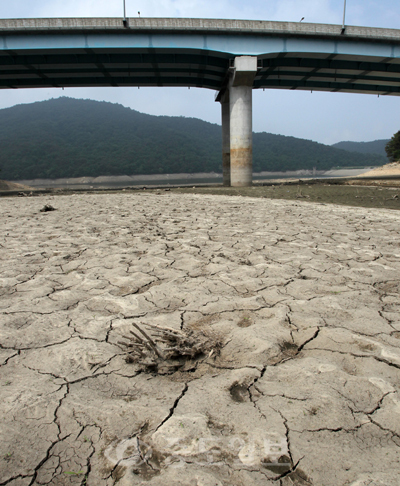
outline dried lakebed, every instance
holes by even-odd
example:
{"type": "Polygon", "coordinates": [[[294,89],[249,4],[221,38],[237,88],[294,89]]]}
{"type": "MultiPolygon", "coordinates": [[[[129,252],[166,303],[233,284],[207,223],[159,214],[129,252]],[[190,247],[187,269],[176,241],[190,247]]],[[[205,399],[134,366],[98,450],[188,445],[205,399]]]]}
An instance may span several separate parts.
{"type": "Polygon", "coordinates": [[[76,485],[101,486],[156,485],[209,486],[232,485],[397,486],[400,472],[400,297],[400,211],[355,208],[307,202],[167,193],[97,194],[1,199],[0,278],[0,382],[1,400],[0,485],[76,485]],[[217,353],[200,355],[175,372],[152,374],[125,360],[126,352],[118,343],[134,324],[145,323],[182,330],[205,330],[218,336],[222,343],[217,353]],[[40,212],[46,203],[57,211],[40,212]]]}

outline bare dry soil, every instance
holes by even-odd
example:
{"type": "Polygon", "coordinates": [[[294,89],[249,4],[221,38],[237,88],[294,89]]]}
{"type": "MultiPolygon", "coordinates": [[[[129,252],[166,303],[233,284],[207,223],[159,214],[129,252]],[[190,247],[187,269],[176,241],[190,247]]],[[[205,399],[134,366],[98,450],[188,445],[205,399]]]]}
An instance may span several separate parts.
{"type": "Polygon", "coordinates": [[[397,189],[371,188],[376,208],[344,206],[348,189],[365,198],[362,187],[330,186],[343,193],[342,205],[327,203],[304,184],[295,186],[246,188],[253,197],[242,197],[244,189],[216,194],[185,194],[186,190],[53,195],[47,194],[30,197],[2,197],[0,217],[0,485],[181,486],[398,486],[400,473],[400,212],[379,205],[381,200],[398,206],[397,189]],[[118,342],[133,329],[132,323],[146,323],[182,330],[203,330],[221,339],[219,352],[201,354],[176,371],[147,373],[138,363],[126,362],[126,350],[118,342]],[[40,212],[48,204],[56,210],[40,212]],[[292,189],[292,200],[282,198],[292,189]]]}

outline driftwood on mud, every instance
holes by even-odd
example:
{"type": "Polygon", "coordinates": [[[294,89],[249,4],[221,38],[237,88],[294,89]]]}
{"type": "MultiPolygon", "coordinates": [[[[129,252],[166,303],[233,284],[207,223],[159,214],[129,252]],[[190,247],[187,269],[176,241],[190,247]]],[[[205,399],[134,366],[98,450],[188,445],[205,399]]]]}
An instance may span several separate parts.
{"type": "Polygon", "coordinates": [[[126,362],[135,363],[139,365],[144,371],[165,374],[173,372],[184,367],[188,361],[203,357],[209,357],[217,355],[222,345],[221,339],[213,332],[206,330],[191,329],[179,330],[167,327],[163,327],[152,324],[144,323],[140,326],[134,322],[132,324],[136,331],[130,330],[128,335],[122,336],[127,341],[119,341],[118,344],[123,345],[127,352],[126,362]],[[143,329],[143,325],[148,328],[147,332],[143,329]]]}

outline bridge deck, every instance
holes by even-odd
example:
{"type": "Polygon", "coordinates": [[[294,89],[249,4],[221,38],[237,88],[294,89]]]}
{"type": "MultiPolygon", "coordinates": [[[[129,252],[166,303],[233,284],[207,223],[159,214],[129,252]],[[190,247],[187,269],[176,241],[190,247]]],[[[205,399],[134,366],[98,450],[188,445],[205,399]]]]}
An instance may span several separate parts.
{"type": "MultiPolygon", "coordinates": [[[[128,31],[195,32],[217,33],[221,34],[232,33],[242,33],[268,35],[282,34],[286,35],[305,36],[342,37],[342,26],[331,24],[319,24],[254,20],[205,19],[191,18],[136,18],[128,18],[128,28],[124,26],[122,18],[56,18],[0,19],[0,33],[18,33],[26,31],[33,33],[55,31],[61,32],[82,31],[128,31]]],[[[400,42],[400,30],[357,26],[346,26],[345,34],[346,38],[369,39],[375,41],[379,40],[400,42]]]]}

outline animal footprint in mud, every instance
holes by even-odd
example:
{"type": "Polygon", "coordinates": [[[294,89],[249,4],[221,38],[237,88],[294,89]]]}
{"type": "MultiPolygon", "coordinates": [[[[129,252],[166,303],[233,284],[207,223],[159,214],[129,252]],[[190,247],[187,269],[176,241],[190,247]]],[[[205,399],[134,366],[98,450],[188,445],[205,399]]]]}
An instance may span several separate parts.
{"type": "Polygon", "coordinates": [[[232,398],[235,402],[244,402],[248,396],[248,388],[245,384],[241,384],[237,382],[234,382],[229,389],[230,394],[232,398]]]}

